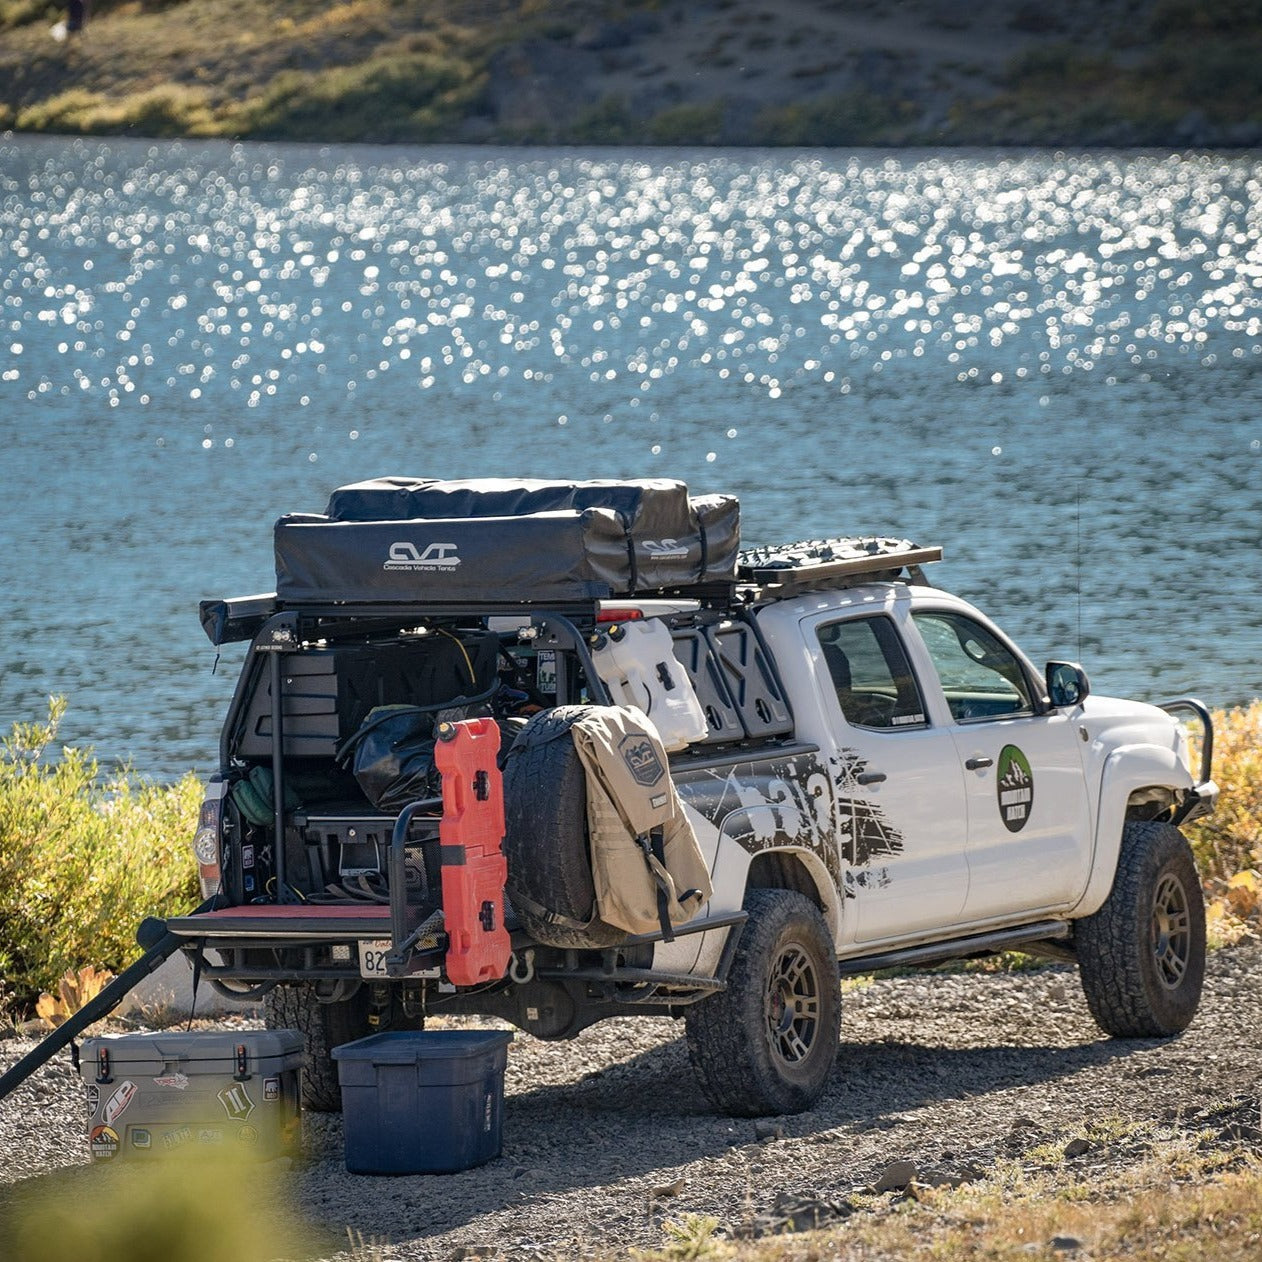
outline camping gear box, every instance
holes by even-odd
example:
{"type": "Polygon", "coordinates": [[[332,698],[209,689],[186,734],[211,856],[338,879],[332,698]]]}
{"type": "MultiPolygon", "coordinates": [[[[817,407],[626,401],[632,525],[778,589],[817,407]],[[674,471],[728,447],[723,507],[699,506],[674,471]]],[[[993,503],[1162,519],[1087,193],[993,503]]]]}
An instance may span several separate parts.
{"type": "Polygon", "coordinates": [[[87,1091],[89,1141],[93,1159],[160,1156],[182,1149],[254,1156],[261,1159],[296,1154],[301,1140],[299,1074],[303,1058],[303,1037],[295,1030],[164,1032],[85,1039],[80,1050],[80,1072],[87,1091]]]}
{"type": "Polygon", "coordinates": [[[357,1174],[453,1173],[482,1164],[500,1155],[502,1143],[503,1079],[511,1033],[491,1030],[436,1030],[419,1032],[387,1031],[333,1049],[342,1093],[346,1169],[357,1174]]]}

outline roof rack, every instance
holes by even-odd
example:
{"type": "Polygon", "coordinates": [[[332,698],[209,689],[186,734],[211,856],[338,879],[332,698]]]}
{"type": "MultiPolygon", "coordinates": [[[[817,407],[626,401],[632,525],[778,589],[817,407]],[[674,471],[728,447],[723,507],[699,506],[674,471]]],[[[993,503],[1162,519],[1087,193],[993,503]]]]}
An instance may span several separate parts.
{"type": "MultiPolygon", "coordinates": [[[[864,581],[903,581],[926,585],[920,565],[942,559],[941,547],[922,548],[907,540],[869,537],[814,540],[742,550],[738,555],[736,584],[716,581],[649,589],[604,598],[618,603],[633,604],[638,600],[670,598],[696,600],[703,609],[726,611],[749,601],[781,599],[816,586],[845,586],[864,581]]],[[[286,601],[270,593],[201,602],[199,613],[205,633],[215,646],[254,638],[268,620],[283,609],[328,624],[379,619],[384,622],[410,618],[558,613],[581,625],[595,620],[600,601],[461,601],[450,604],[428,600],[409,602],[362,602],[286,601]]]]}
{"type": "Polygon", "coordinates": [[[908,540],[877,537],[814,540],[743,550],[739,553],[737,569],[739,581],[757,588],[757,598],[779,599],[816,586],[845,586],[861,582],[902,580],[927,586],[920,566],[942,559],[943,551],[941,547],[921,547],[908,540]]]}

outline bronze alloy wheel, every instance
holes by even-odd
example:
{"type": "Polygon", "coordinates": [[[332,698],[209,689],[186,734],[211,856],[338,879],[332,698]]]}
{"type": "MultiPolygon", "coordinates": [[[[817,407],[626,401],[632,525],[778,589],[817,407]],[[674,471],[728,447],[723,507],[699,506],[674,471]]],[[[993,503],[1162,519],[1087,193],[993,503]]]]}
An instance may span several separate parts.
{"type": "Polygon", "coordinates": [[[1191,936],[1189,906],[1186,890],[1178,876],[1172,872],[1165,872],[1154,893],[1151,925],[1153,950],[1156,958],[1158,979],[1167,990],[1176,990],[1181,983],[1187,970],[1191,954],[1191,936]]]}
{"type": "Polygon", "coordinates": [[[1204,906],[1194,858],[1186,840],[1172,823],[1153,820],[1126,821],[1112,890],[1100,909],[1075,923],[1075,946],[1084,993],[1093,1017],[1104,1031],[1116,1037],[1170,1037],[1185,1029],[1196,1013],[1204,980],[1206,943],[1204,906]]]}
{"type": "Polygon", "coordinates": [[[743,902],[748,915],[726,977],[726,988],[684,1009],[689,1057],[707,1099],[726,1113],[743,1116],[766,1116],[801,1112],[811,1107],[826,1089],[839,1047],[841,995],[832,937],[820,907],[799,892],[776,888],[750,887],[743,902]]]}
{"type": "Polygon", "coordinates": [[[809,954],[797,943],[787,943],[775,960],[769,979],[767,1015],[768,1031],[773,1051],[786,1064],[797,1064],[809,1055],[819,1028],[820,1002],[820,981],[809,954]]]}

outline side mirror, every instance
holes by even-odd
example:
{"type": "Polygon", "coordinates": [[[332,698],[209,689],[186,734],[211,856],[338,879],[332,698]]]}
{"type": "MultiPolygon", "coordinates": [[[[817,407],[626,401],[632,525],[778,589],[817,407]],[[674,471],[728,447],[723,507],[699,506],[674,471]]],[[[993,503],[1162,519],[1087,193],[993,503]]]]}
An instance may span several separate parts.
{"type": "Polygon", "coordinates": [[[1050,662],[1046,665],[1045,676],[1047,694],[1053,707],[1069,707],[1081,704],[1090,693],[1090,684],[1085,672],[1077,663],[1061,662],[1050,662]]]}

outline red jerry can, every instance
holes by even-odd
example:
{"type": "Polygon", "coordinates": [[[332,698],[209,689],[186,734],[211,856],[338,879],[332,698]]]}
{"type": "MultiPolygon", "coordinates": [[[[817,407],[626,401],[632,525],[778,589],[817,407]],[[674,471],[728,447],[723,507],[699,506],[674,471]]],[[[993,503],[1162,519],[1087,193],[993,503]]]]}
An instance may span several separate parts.
{"type": "Polygon", "coordinates": [[[504,924],[504,888],[508,870],[501,846],[505,828],[502,777],[496,761],[500,746],[500,730],[492,718],[480,718],[439,724],[435,751],[436,765],[442,776],[443,817],[439,828],[442,900],[448,945],[445,963],[448,978],[456,986],[469,986],[500,979],[507,969],[511,951],[509,934],[504,924]]]}

